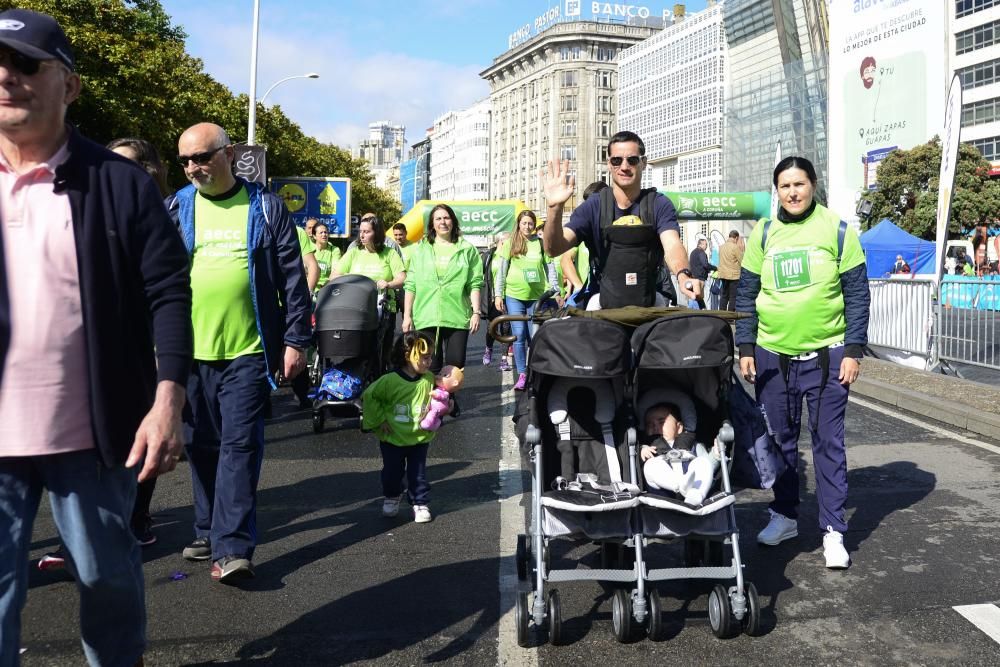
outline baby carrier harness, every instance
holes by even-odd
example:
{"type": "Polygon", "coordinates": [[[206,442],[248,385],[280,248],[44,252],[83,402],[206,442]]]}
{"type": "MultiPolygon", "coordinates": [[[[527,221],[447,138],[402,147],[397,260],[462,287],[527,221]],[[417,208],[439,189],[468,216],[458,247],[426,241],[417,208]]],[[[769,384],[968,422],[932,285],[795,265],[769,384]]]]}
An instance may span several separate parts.
{"type": "Polygon", "coordinates": [[[615,308],[631,305],[647,307],[654,305],[660,269],[664,260],[663,248],[656,232],[653,206],[657,191],[653,188],[641,189],[638,202],[640,224],[615,224],[615,200],[612,187],[600,190],[600,222],[601,242],[592,269],[597,278],[600,289],[602,308],[615,308]]]}

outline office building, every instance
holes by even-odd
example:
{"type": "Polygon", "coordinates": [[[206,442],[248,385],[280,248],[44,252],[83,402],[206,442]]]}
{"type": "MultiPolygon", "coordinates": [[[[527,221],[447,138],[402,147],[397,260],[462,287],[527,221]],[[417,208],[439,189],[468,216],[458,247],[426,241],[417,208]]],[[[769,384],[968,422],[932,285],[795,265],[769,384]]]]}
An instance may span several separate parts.
{"type": "MultiPolygon", "coordinates": [[[[618,56],[622,51],[653,35],[660,27],[609,22],[568,20],[555,23],[499,55],[481,75],[490,85],[493,114],[490,138],[490,171],[489,199],[519,199],[544,218],[545,206],[538,173],[549,159],[569,160],[580,191],[593,180],[608,180],[606,145],[616,130],[618,56]]],[[[577,196],[566,205],[570,212],[578,201],[577,196]]]]}
{"type": "Polygon", "coordinates": [[[719,192],[722,182],[724,101],[726,88],[726,47],[722,6],[713,4],[704,11],[688,16],[621,53],[618,63],[618,129],[635,131],[645,142],[648,167],[644,174],[644,185],[675,191],[700,192],[719,192]]]}
{"type": "Polygon", "coordinates": [[[950,34],[952,59],[951,66],[962,82],[963,94],[961,139],[977,148],[993,165],[992,174],[1000,174],[1000,0],[947,0],[951,22],[950,34]]]}
{"type": "Polygon", "coordinates": [[[472,201],[489,199],[490,99],[484,98],[467,109],[447,112],[435,120],[431,135],[430,158],[430,199],[442,201],[472,201]]]}
{"type": "Polygon", "coordinates": [[[403,162],[405,146],[405,126],[394,124],[389,121],[377,121],[369,124],[369,135],[367,139],[362,140],[352,152],[352,156],[366,161],[375,179],[376,185],[381,188],[386,189],[393,176],[393,167],[397,168],[403,162]]]}

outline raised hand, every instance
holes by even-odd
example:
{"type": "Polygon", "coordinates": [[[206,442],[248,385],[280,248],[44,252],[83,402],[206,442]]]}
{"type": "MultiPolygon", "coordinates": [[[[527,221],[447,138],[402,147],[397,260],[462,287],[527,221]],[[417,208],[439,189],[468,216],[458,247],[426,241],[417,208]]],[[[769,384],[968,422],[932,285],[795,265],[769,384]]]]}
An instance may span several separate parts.
{"type": "Polygon", "coordinates": [[[575,192],[575,176],[570,174],[568,160],[559,161],[549,160],[547,164],[547,170],[544,168],[540,171],[540,175],[547,205],[553,205],[564,204],[575,192]]]}

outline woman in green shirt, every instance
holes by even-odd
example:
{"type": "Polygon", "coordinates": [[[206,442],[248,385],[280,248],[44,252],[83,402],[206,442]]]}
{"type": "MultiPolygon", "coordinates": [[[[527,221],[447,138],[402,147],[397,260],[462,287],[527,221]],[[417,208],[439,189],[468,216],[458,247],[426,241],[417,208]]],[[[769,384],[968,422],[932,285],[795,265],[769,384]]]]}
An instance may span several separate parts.
{"type": "Polygon", "coordinates": [[[380,293],[389,305],[390,311],[396,311],[392,292],[401,287],[406,279],[406,274],[400,254],[385,245],[385,229],[377,222],[366,220],[359,223],[359,234],[358,245],[351,248],[341,257],[330,278],[350,274],[363,275],[375,281],[380,293]]]}
{"type": "Polygon", "coordinates": [[[403,331],[418,330],[426,332],[435,343],[435,353],[432,371],[437,373],[443,365],[465,366],[468,335],[478,330],[480,322],[480,291],[483,280],[482,264],[477,249],[462,237],[457,216],[450,206],[440,203],[431,210],[426,238],[411,251],[405,286],[403,331]]]}
{"type": "Polygon", "coordinates": [[[341,250],[329,243],[329,231],[327,225],[322,222],[317,222],[313,229],[313,236],[316,249],[315,255],[320,271],[316,287],[317,291],[321,288],[329,281],[332,272],[342,255],[341,250]]]}
{"type": "MultiPolygon", "coordinates": [[[[515,231],[511,238],[500,245],[496,256],[500,261],[494,284],[495,306],[499,311],[516,315],[532,315],[536,300],[548,289],[559,295],[558,281],[554,260],[545,254],[541,240],[536,233],[537,219],[533,211],[525,210],[518,217],[515,231]]],[[[514,356],[518,377],[514,389],[519,391],[525,389],[527,351],[530,338],[528,322],[511,321],[512,334],[516,337],[514,345],[514,356]]]]}

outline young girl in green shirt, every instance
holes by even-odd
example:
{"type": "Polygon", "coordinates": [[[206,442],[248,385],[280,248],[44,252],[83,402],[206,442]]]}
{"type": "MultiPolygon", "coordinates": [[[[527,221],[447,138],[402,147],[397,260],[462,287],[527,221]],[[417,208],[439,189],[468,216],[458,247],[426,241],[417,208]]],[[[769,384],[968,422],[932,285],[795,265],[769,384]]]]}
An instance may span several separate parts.
{"type": "Polygon", "coordinates": [[[408,497],[413,507],[415,523],[431,522],[431,514],[427,505],[429,494],[429,484],[426,477],[426,462],[428,447],[436,432],[420,428],[420,421],[428,409],[431,391],[434,387],[434,377],[429,371],[434,355],[434,343],[428,335],[419,331],[409,331],[400,335],[393,345],[391,358],[395,369],[372,383],[363,394],[362,430],[375,432],[379,439],[383,463],[381,476],[384,498],[382,513],[386,517],[397,516],[402,490],[402,479],[406,476],[408,497]]]}

